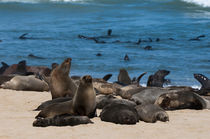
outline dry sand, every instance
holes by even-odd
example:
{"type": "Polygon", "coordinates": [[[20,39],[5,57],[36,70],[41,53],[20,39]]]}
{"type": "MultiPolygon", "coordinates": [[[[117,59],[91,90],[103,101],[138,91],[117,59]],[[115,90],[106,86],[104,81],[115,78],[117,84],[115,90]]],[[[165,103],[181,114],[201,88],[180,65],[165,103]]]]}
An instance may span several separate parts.
{"type": "Polygon", "coordinates": [[[73,127],[68,126],[66,127],[47,127],[43,128],[37,127],[33,127],[32,124],[36,115],[39,111],[32,111],[42,102],[51,99],[50,93],[48,92],[19,91],[7,90],[0,89],[0,138],[3,139],[44,139],[42,138],[51,139],[90,139],[138,139],[142,138],[147,139],[157,138],[166,139],[188,138],[205,139],[210,138],[210,110],[188,110],[170,111],[168,112],[170,121],[165,123],[163,122],[158,122],[153,124],[140,121],[137,125],[119,125],[111,123],[103,122],[98,118],[91,119],[95,124],[81,125],[73,127]]]}

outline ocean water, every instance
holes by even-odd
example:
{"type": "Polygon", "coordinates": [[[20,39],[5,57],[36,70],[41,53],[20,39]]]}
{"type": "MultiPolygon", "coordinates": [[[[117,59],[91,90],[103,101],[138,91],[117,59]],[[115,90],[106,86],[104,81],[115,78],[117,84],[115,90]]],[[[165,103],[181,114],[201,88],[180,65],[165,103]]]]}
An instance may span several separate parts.
{"type": "Polygon", "coordinates": [[[71,75],[82,75],[89,74],[95,77],[102,77],[109,72],[113,74],[111,81],[117,80],[117,76],[120,68],[126,68],[131,77],[137,76],[144,72],[148,72],[142,79],[141,84],[145,84],[149,75],[160,69],[166,69],[172,72],[166,77],[171,80],[171,85],[187,85],[197,87],[201,85],[193,78],[193,73],[201,73],[210,78],[210,29],[210,0],[0,0],[0,41],[0,56],[1,60],[9,64],[17,63],[21,60],[26,60],[28,65],[45,65],[50,67],[51,63],[55,62],[60,63],[67,57],[72,57],[72,62],[71,75]],[[112,37],[99,39],[108,43],[102,44],[96,43],[92,40],[87,40],[78,38],[78,34],[89,36],[101,36],[106,35],[108,29],[113,29],[112,37]],[[128,43],[128,41],[135,42],[140,38],[147,41],[149,37],[154,42],[143,42],[139,45],[132,43],[128,43]],[[21,40],[17,38],[24,33],[29,33],[27,36],[33,39],[21,40]],[[188,40],[204,34],[206,36],[199,41],[190,41],[188,40]],[[46,59],[32,59],[27,56],[31,53],[37,56],[43,57],[46,59]],[[125,54],[128,54],[130,61],[123,61],[125,54]],[[143,47],[148,46],[152,46],[153,50],[144,50],[143,47]],[[117,40],[124,42],[122,43],[111,43],[117,40]],[[102,53],[101,57],[96,56],[97,53],[102,53]],[[160,38],[159,42],[154,41],[156,38],[160,38]],[[169,38],[175,38],[171,41],[169,38]]]}

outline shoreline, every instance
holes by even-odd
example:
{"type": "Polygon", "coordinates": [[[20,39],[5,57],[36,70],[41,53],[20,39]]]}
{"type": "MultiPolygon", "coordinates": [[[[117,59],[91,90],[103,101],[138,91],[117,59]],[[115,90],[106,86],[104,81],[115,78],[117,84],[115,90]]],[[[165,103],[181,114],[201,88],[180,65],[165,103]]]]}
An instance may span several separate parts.
{"type": "MultiPolygon", "coordinates": [[[[56,138],[69,138],[69,137],[74,139],[79,138],[92,138],[96,139],[100,138],[104,139],[108,137],[108,138],[112,139],[121,138],[132,138],[136,139],[143,138],[169,138],[173,139],[182,138],[208,138],[210,135],[209,129],[210,127],[210,110],[187,110],[166,111],[169,115],[169,122],[165,122],[147,123],[140,121],[135,125],[119,125],[111,123],[101,121],[99,117],[91,119],[95,124],[80,125],[72,127],[71,126],[61,127],[54,127],[52,126],[43,128],[39,127],[33,127],[32,124],[38,111],[33,111],[38,105],[47,100],[51,99],[51,96],[49,92],[22,91],[17,91],[4,89],[0,89],[1,102],[0,109],[0,121],[1,125],[0,134],[0,138],[7,139],[19,138],[24,139],[29,139],[56,138]]],[[[97,115],[99,115],[101,111],[97,111],[97,115]]]]}

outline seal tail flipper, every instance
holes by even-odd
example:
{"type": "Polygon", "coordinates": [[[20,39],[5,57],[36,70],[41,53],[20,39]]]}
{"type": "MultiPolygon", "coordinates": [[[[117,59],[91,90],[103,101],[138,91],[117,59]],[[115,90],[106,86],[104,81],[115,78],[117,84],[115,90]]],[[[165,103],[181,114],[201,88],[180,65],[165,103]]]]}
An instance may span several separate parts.
{"type": "Polygon", "coordinates": [[[104,76],[103,79],[103,80],[108,81],[112,76],[112,74],[108,74],[104,76]]]}
{"type": "Polygon", "coordinates": [[[194,74],[194,78],[198,81],[199,81],[202,86],[202,88],[207,88],[209,79],[205,76],[201,74],[194,74]]]}
{"type": "Polygon", "coordinates": [[[140,86],[140,82],[141,78],[148,72],[145,72],[141,74],[137,79],[137,86],[140,86]]]}

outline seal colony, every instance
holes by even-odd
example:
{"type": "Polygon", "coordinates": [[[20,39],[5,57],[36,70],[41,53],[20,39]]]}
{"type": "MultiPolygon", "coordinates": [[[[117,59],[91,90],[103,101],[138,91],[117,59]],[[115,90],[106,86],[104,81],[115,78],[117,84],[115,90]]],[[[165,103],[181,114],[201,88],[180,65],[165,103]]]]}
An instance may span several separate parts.
{"type": "Polygon", "coordinates": [[[79,76],[69,76],[70,72],[72,59],[67,57],[61,64],[53,63],[51,68],[47,74],[38,70],[48,69],[43,67],[36,67],[36,70],[29,71],[26,64],[26,61],[21,61],[17,64],[10,66],[2,62],[2,67],[0,68],[1,74],[0,79],[2,83],[1,87],[5,89],[24,90],[47,91],[49,90],[51,94],[52,100],[47,100],[35,109],[36,111],[40,111],[35,118],[37,119],[33,122],[33,126],[39,127],[56,126],[73,126],[81,124],[86,124],[93,123],[90,119],[98,115],[100,116],[101,121],[110,122],[117,124],[135,124],[140,121],[151,123],[155,123],[157,121],[168,122],[170,118],[167,112],[168,110],[191,109],[197,110],[204,109],[210,109],[210,103],[208,95],[209,91],[209,79],[201,74],[194,74],[194,78],[200,82],[202,86],[200,90],[185,86],[175,86],[163,87],[163,83],[170,83],[170,80],[164,77],[171,72],[166,70],[159,70],[154,74],[149,76],[146,87],[141,86],[140,83],[141,78],[146,74],[146,72],[142,73],[138,78],[134,77],[132,81],[126,69],[120,69],[117,81],[112,83],[107,81],[112,77],[112,74],[108,74],[101,78],[93,78],[89,75],[79,76]],[[96,109],[101,109],[100,115],[96,113],[96,109]]]}

